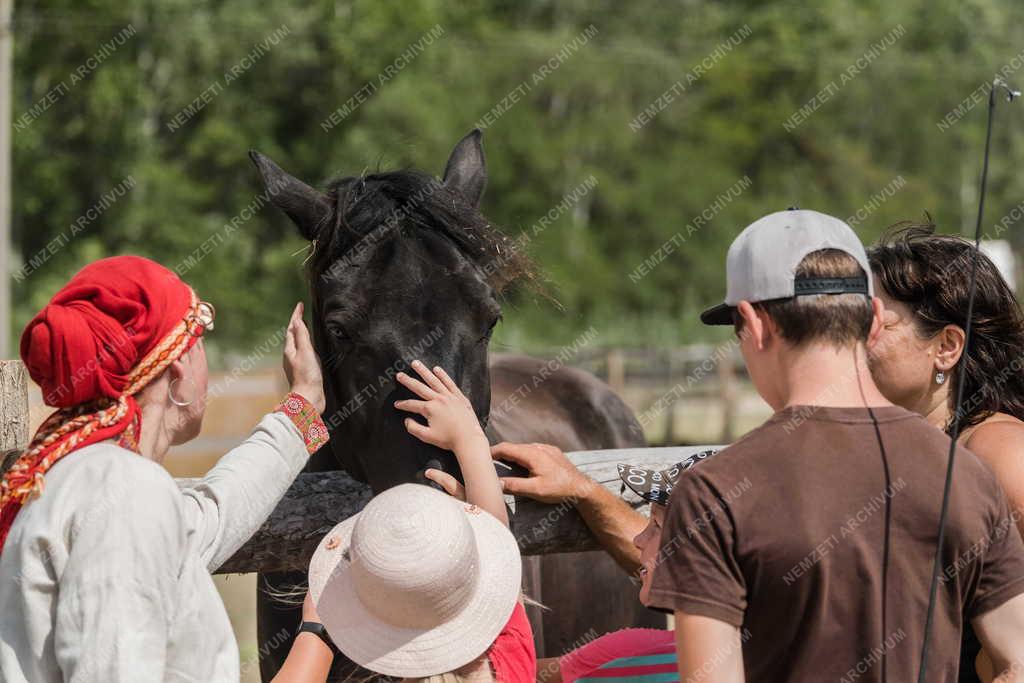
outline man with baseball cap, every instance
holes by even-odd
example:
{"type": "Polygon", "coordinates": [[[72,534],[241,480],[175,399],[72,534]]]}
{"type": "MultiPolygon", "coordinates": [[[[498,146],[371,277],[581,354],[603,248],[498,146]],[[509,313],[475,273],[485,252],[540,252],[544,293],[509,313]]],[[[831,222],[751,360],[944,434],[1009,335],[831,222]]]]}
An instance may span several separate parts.
{"type": "MultiPolygon", "coordinates": [[[[767,422],[695,468],[682,472],[669,501],[660,545],[674,550],[654,570],[648,605],[674,612],[681,681],[911,681],[917,679],[949,440],[921,417],[889,403],[877,389],[867,368],[867,349],[878,340],[883,309],[874,292],[865,251],[855,233],[843,221],[814,211],[792,210],[769,214],[747,227],[728,249],[726,301],[702,313],[705,324],[734,325],[752,382],[761,396],[776,412],[767,422]]],[[[943,553],[943,582],[939,589],[928,664],[929,680],[955,681],[963,619],[970,619],[999,671],[1016,676],[1013,661],[1024,649],[1024,549],[1006,498],[989,469],[964,450],[957,457],[943,553]]]]}

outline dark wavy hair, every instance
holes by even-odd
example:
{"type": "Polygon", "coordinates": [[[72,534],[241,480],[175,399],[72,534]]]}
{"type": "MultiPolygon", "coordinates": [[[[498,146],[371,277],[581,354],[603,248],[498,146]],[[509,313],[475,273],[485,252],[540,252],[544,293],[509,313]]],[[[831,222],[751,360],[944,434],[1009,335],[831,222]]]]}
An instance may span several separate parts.
{"type": "MultiPolygon", "coordinates": [[[[911,308],[917,334],[924,339],[931,338],[950,324],[966,329],[970,274],[975,251],[973,243],[961,237],[935,234],[935,226],[926,213],[926,223],[905,221],[891,226],[877,244],[868,250],[869,262],[886,293],[911,308]]],[[[982,253],[978,255],[975,298],[971,334],[967,347],[951,374],[950,409],[958,388],[960,363],[966,364],[963,404],[960,409],[961,428],[979,424],[998,410],[1024,420],[1024,316],[1014,294],[992,261],[982,253]]],[[[952,415],[945,431],[952,430],[952,415]]]]}

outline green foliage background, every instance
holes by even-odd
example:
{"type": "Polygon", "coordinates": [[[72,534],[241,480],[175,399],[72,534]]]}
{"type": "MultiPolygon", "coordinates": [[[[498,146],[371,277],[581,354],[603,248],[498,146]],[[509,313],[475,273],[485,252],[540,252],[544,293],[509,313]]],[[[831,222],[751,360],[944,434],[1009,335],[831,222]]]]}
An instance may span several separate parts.
{"type": "MultiPolygon", "coordinates": [[[[670,345],[715,337],[695,321],[698,311],[724,294],[724,252],[737,231],[759,215],[795,204],[847,217],[899,175],[907,184],[857,228],[869,242],[888,224],[930,211],[947,233],[973,228],[985,119],[983,102],[945,132],[936,123],[1024,48],[1012,28],[1024,26],[1024,3],[992,0],[838,0],[625,2],[568,0],[251,2],[20,0],[14,4],[15,74],[12,113],[15,120],[129,24],[136,34],[27,127],[14,131],[14,237],[16,256],[26,262],[128,175],[136,186],[15,288],[15,332],[84,262],[110,254],[139,252],[173,267],[218,231],[263,190],[245,152],[255,147],[310,183],[370,169],[415,166],[440,174],[451,146],[507,94],[592,23],[598,32],[484,133],[490,173],[484,212],[511,235],[528,228],[592,173],[599,182],[595,190],[530,243],[564,312],[530,293],[511,295],[497,342],[521,348],[561,345],[592,325],[602,332],[599,343],[670,345]],[[753,185],[638,284],[627,274],[745,174],[753,185]],[[745,24],[752,34],[637,133],[628,122],[745,24]],[[320,123],[436,24],[445,32],[351,115],[326,133],[320,123]],[[791,133],[782,123],[898,25],[906,33],[791,133]],[[282,25],[289,33],[178,130],[166,124],[282,25]]],[[[268,205],[185,276],[218,310],[217,345],[244,352],[279,328],[305,290],[301,265],[304,244],[281,214],[268,205]]],[[[1024,198],[1024,107],[999,109],[986,224],[991,226],[1024,198]]]]}

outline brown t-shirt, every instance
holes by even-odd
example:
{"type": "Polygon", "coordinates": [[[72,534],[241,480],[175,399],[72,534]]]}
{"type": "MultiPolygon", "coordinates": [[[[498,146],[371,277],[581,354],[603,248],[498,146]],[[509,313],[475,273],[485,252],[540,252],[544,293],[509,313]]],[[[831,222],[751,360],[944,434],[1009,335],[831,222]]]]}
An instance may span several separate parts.
{"type": "MultiPolygon", "coordinates": [[[[897,407],[874,408],[877,431],[867,408],[788,407],[724,451],[683,474],[670,500],[650,597],[652,607],[711,617],[740,627],[747,681],[881,681],[884,655],[888,682],[916,680],[924,629],[949,440],[919,416],[897,407]],[[887,573],[884,569],[887,509],[890,516],[887,573]]],[[[960,448],[956,460],[943,555],[943,578],[938,590],[927,676],[929,681],[956,681],[963,619],[972,619],[1024,591],[1024,548],[1006,498],[991,471],[971,453],[960,448]]]]}

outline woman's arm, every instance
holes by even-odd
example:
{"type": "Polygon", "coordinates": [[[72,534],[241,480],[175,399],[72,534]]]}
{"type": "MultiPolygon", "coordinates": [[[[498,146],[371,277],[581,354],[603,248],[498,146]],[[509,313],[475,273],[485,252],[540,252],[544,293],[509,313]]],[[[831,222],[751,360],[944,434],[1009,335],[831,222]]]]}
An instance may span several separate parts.
{"type": "MultiPolygon", "coordinates": [[[[1005,493],[1011,508],[1011,515],[1022,535],[1024,535],[1024,425],[1016,420],[996,418],[979,424],[963,442],[965,447],[973,452],[991,468],[1005,493]]],[[[994,665],[986,647],[980,651],[975,663],[975,668],[981,680],[991,682],[994,678],[994,665]]]]}
{"type": "Polygon", "coordinates": [[[270,514],[307,461],[309,456],[328,441],[327,430],[319,415],[325,405],[319,364],[307,329],[301,318],[302,308],[300,304],[295,309],[286,334],[282,363],[292,391],[274,412],[264,417],[247,439],[220,459],[215,467],[194,485],[182,490],[186,501],[184,508],[191,546],[203,559],[212,572],[236,552],[257,530],[270,514]]]}
{"type": "Polygon", "coordinates": [[[441,367],[435,367],[433,372],[418,360],[411,365],[423,381],[401,372],[396,380],[423,400],[402,400],[395,403],[396,408],[424,416],[429,424],[425,425],[407,417],[404,424],[410,433],[425,442],[454,452],[463,475],[467,501],[485,510],[508,526],[508,517],[500,484],[490,454],[490,447],[471,404],[455,383],[441,367]]]}
{"type": "Polygon", "coordinates": [[[963,445],[972,451],[992,469],[1008,498],[1013,516],[1019,530],[1024,536],[1024,424],[1016,420],[993,420],[977,426],[963,445]]]}
{"type": "MultiPolygon", "coordinates": [[[[241,444],[226,454],[205,476],[181,491],[185,499],[184,509],[192,550],[200,555],[210,572],[214,571],[237,551],[258,529],[270,514],[308,460],[309,452],[299,429],[291,416],[280,409],[263,418],[249,437],[241,444]]],[[[291,395],[290,400],[299,403],[298,399],[291,395]]]]}

